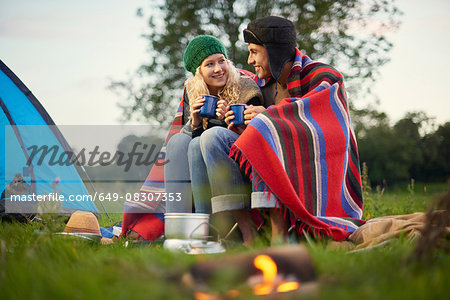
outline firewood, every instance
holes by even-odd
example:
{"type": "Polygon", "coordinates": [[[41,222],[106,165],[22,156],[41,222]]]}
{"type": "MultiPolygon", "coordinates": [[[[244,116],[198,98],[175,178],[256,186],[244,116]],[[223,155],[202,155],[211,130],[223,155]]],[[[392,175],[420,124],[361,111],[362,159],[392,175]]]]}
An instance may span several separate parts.
{"type": "Polygon", "coordinates": [[[214,287],[219,280],[221,289],[230,289],[248,286],[250,282],[255,282],[255,278],[263,278],[263,271],[254,265],[255,258],[259,255],[267,255],[275,262],[277,270],[277,280],[294,281],[301,283],[315,281],[316,275],[313,263],[307,249],[301,245],[293,245],[270,248],[262,251],[232,255],[220,258],[210,259],[196,264],[192,266],[188,275],[184,277],[184,283],[196,290],[207,290],[214,287]]]}

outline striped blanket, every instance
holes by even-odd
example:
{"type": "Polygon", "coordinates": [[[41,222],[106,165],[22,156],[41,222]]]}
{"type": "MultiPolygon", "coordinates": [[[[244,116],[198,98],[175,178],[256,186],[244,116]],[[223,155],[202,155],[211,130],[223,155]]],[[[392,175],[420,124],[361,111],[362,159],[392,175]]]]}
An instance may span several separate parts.
{"type": "Polygon", "coordinates": [[[175,116],[174,120],[171,125],[163,146],[160,151],[159,155],[158,164],[154,164],[139,192],[140,196],[135,199],[125,200],[124,209],[122,231],[121,236],[127,235],[130,229],[146,240],[154,240],[161,236],[164,231],[164,221],[165,203],[161,199],[161,193],[165,193],[164,182],[164,162],[166,146],[171,137],[182,129],[183,121],[183,107],[185,93],[183,91],[183,96],[175,116]]]}
{"type": "Polygon", "coordinates": [[[349,113],[342,75],[330,66],[312,60],[297,49],[296,58],[288,78],[287,87],[291,98],[283,99],[279,104],[272,106],[252,120],[244,132],[233,145],[230,154],[246,171],[257,186],[261,181],[266,184],[267,195],[273,194],[277,197],[279,207],[283,209],[286,217],[300,232],[304,230],[327,235],[337,240],[343,240],[362,223],[362,195],[358,151],[349,113]]]}

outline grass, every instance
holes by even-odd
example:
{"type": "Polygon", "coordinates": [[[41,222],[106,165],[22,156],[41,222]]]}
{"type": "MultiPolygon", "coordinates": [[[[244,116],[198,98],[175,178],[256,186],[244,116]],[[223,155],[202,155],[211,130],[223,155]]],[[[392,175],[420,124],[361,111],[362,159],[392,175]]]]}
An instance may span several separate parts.
{"type": "Polygon", "coordinates": [[[412,246],[405,238],[400,238],[383,247],[357,253],[351,253],[340,251],[330,251],[325,248],[310,251],[316,262],[322,285],[320,299],[448,299],[450,292],[449,282],[450,274],[450,257],[448,253],[439,253],[432,262],[409,261],[407,258],[411,255],[412,246]]]}
{"type": "Polygon", "coordinates": [[[425,211],[432,203],[435,196],[445,191],[447,185],[443,183],[439,184],[426,184],[422,183],[416,184],[413,179],[411,182],[405,186],[401,187],[396,187],[390,190],[386,190],[380,187],[376,187],[373,191],[369,188],[365,186],[364,207],[363,219],[367,220],[373,218],[383,216],[392,215],[407,214],[415,212],[425,211]]]}
{"type": "MultiPolygon", "coordinates": [[[[193,299],[193,293],[180,283],[180,277],[196,262],[217,257],[222,255],[196,256],[167,252],[158,242],[148,247],[136,247],[126,248],[123,240],[110,245],[101,245],[79,240],[68,239],[53,233],[61,231],[64,226],[63,220],[48,215],[45,225],[41,223],[28,224],[12,223],[0,223],[0,289],[3,299],[102,299],[106,298],[123,299],[193,299]]],[[[329,248],[325,240],[307,245],[316,267],[320,285],[318,299],[448,299],[450,295],[450,254],[441,250],[437,251],[426,261],[409,260],[415,244],[402,237],[383,246],[371,250],[352,253],[342,250],[329,248]]],[[[416,184],[411,186],[389,191],[376,190],[366,191],[365,216],[371,218],[384,215],[403,214],[426,210],[433,201],[435,195],[448,189],[445,184],[424,185],[416,184]]],[[[121,219],[121,214],[111,214],[112,221],[105,217],[99,219],[101,226],[109,226],[121,219]]],[[[236,247],[223,255],[246,251],[244,248],[236,247]]],[[[248,294],[240,299],[251,298],[248,294]]]]}

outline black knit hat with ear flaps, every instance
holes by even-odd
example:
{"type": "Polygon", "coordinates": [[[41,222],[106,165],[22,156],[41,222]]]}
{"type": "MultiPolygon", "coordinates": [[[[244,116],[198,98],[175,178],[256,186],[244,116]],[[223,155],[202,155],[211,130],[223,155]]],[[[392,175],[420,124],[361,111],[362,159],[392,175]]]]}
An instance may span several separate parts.
{"type": "Polygon", "coordinates": [[[249,23],[243,33],[245,42],[261,45],[265,47],[268,57],[271,74],[277,80],[279,80],[285,64],[289,61],[294,60],[296,44],[296,31],[293,23],[285,18],[274,16],[265,17],[256,19],[249,23]]]}

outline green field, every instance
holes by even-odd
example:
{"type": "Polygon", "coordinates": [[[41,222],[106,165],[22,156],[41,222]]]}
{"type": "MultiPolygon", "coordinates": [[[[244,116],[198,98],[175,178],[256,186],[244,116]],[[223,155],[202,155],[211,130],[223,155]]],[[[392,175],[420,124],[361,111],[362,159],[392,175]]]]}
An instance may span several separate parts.
{"type": "MultiPolygon", "coordinates": [[[[0,223],[0,289],[3,299],[193,299],[193,292],[180,283],[181,275],[187,272],[190,266],[196,262],[217,257],[213,255],[207,256],[192,256],[180,253],[171,253],[162,248],[161,244],[156,243],[150,246],[125,248],[123,240],[110,245],[101,245],[83,241],[64,238],[53,233],[61,231],[65,227],[62,219],[47,215],[45,225],[41,223],[26,224],[14,223],[0,223]]],[[[352,253],[342,250],[333,249],[324,241],[306,244],[314,261],[318,275],[319,291],[313,299],[448,299],[450,295],[450,254],[442,250],[435,250],[424,262],[414,259],[413,252],[415,244],[402,237],[383,246],[364,251],[352,253]]],[[[416,184],[417,185],[384,191],[375,189],[366,193],[365,216],[374,217],[393,214],[403,214],[426,210],[433,202],[436,196],[447,189],[447,184],[434,184],[430,185],[416,184]]],[[[100,221],[101,226],[109,226],[121,218],[121,214],[114,214],[111,221],[104,217],[100,221]]],[[[236,246],[222,256],[251,250],[236,246]]],[[[214,288],[220,290],[228,288],[225,283],[214,288]]],[[[239,299],[251,299],[252,295],[244,294],[239,299]]]]}

